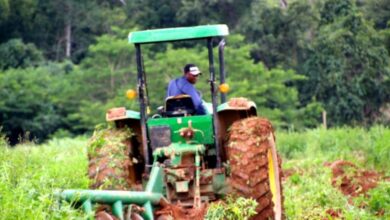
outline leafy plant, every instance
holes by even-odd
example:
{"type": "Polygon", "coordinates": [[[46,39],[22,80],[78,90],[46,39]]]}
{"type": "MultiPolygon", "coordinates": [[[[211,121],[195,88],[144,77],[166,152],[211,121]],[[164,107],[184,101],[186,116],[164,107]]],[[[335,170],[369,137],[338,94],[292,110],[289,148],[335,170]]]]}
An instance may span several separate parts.
{"type": "Polygon", "coordinates": [[[252,216],[256,214],[256,210],[257,203],[255,200],[241,197],[235,198],[237,197],[228,196],[225,201],[221,201],[211,204],[208,209],[205,219],[210,220],[247,220],[252,216]]]}
{"type": "Polygon", "coordinates": [[[361,196],[356,199],[355,200],[355,205],[363,207],[368,210],[368,211],[374,215],[380,216],[386,219],[390,218],[390,183],[388,182],[381,182],[376,188],[372,189],[368,192],[368,196],[361,196]]]}

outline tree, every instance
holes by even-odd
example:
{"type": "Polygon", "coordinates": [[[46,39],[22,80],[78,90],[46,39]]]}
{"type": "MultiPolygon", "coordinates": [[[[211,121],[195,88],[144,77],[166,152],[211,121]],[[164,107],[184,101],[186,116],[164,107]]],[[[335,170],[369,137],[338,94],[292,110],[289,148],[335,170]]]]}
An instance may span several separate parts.
{"type": "Polygon", "coordinates": [[[129,21],[126,17],[124,8],[120,2],[115,2],[106,0],[94,1],[58,0],[42,0],[38,1],[30,0],[24,0],[6,1],[0,1],[0,10],[4,10],[4,13],[0,13],[0,42],[5,42],[13,38],[20,38],[25,42],[34,43],[37,47],[43,51],[45,56],[49,59],[59,61],[66,59],[70,59],[77,64],[84,56],[89,45],[94,42],[95,37],[105,33],[109,33],[112,25],[127,25],[129,21]]]}
{"type": "Polygon", "coordinates": [[[0,5],[2,10],[5,14],[1,13],[1,17],[0,28],[1,29],[0,36],[0,42],[5,42],[13,38],[20,38],[24,40],[24,36],[33,33],[34,29],[32,23],[35,12],[36,14],[38,1],[30,0],[16,0],[12,1],[2,0],[0,5]]]}
{"type": "Polygon", "coordinates": [[[154,1],[152,0],[137,0],[133,1],[129,1],[127,5],[127,13],[130,18],[135,20],[137,24],[143,29],[160,28],[169,27],[173,27],[177,26],[177,22],[175,14],[177,9],[181,7],[181,1],[171,0],[154,1]]]}
{"type": "Polygon", "coordinates": [[[31,138],[37,138],[38,141],[42,141],[59,128],[68,126],[64,122],[65,115],[70,111],[72,106],[71,99],[64,99],[64,95],[71,87],[68,80],[64,76],[66,68],[55,64],[37,68],[31,67],[24,69],[10,69],[0,74],[0,110],[0,119],[1,125],[9,138],[11,144],[17,143],[19,138],[29,133],[31,138]]]}
{"type": "Polygon", "coordinates": [[[120,30],[114,27],[115,33],[104,35],[98,38],[96,43],[91,45],[86,58],[81,63],[78,70],[72,73],[74,89],[78,94],[77,98],[79,102],[78,108],[67,117],[72,126],[72,131],[78,133],[87,131],[93,129],[96,124],[104,122],[105,116],[105,112],[110,108],[124,106],[134,108],[136,105],[130,103],[125,98],[126,89],[135,88],[137,82],[136,78],[135,53],[134,46],[127,43],[126,38],[127,31],[120,30]]]}
{"type": "Polygon", "coordinates": [[[388,0],[378,0],[374,1],[367,1],[363,6],[363,12],[365,17],[369,20],[373,22],[374,22],[374,26],[381,36],[383,37],[385,45],[389,54],[390,54],[390,5],[388,0]]]}
{"type": "Polygon", "coordinates": [[[321,106],[319,103],[313,102],[310,108],[300,105],[298,97],[298,92],[295,86],[296,82],[305,80],[304,76],[298,74],[292,69],[286,70],[279,68],[267,69],[263,63],[255,63],[250,57],[250,52],[253,48],[253,45],[244,44],[243,36],[229,36],[229,46],[226,51],[226,57],[228,72],[228,81],[231,85],[233,91],[228,95],[231,97],[246,97],[252,100],[257,104],[259,114],[268,118],[279,127],[286,128],[291,128],[316,127],[318,124],[318,118],[320,114],[321,106]]]}
{"type": "MultiPolygon", "coordinates": [[[[126,19],[123,12],[111,8],[112,5],[107,1],[87,1],[65,0],[51,0],[49,1],[43,1],[39,6],[39,10],[36,16],[45,21],[49,20],[49,26],[53,28],[51,34],[51,48],[45,41],[44,43],[51,53],[49,56],[57,60],[61,60],[67,58],[77,63],[83,58],[89,45],[94,42],[94,37],[109,32],[113,21],[121,23],[126,19]],[[110,14],[115,12],[115,15],[110,14]],[[55,23],[52,22],[54,19],[55,23]]],[[[41,31],[46,27],[36,24],[41,31]]]]}
{"type": "Polygon", "coordinates": [[[210,1],[192,0],[165,0],[161,1],[145,0],[142,1],[139,0],[135,1],[130,1],[127,6],[128,16],[133,20],[135,20],[137,25],[142,29],[161,28],[168,27],[189,26],[213,24],[223,23],[228,25],[233,31],[237,27],[242,16],[248,13],[252,0],[239,1],[237,0],[214,0],[210,1]]]}
{"type": "Polygon", "coordinates": [[[365,3],[363,7],[363,11],[366,18],[373,21],[376,29],[385,29],[390,27],[389,25],[390,17],[390,5],[388,0],[377,0],[373,1],[365,1],[365,3]]]}
{"type": "Polygon", "coordinates": [[[389,56],[382,42],[377,33],[369,24],[358,11],[353,1],[335,0],[328,0],[325,3],[321,13],[321,24],[317,35],[310,49],[309,55],[304,67],[306,74],[310,80],[301,88],[302,100],[305,101],[312,100],[313,97],[324,103],[325,108],[328,112],[330,124],[368,124],[374,121],[378,114],[381,104],[389,100],[389,89],[386,85],[389,79],[389,56]]]}
{"type": "Polygon", "coordinates": [[[6,20],[7,20],[8,17],[10,13],[10,5],[9,0],[0,0],[0,25],[6,20]]]}
{"type": "Polygon", "coordinates": [[[251,52],[251,56],[257,61],[261,61],[269,68],[280,66],[287,68],[291,68],[299,70],[299,66],[306,57],[306,45],[311,42],[314,30],[317,24],[317,15],[314,6],[304,1],[298,1],[290,3],[286,9],[270,5],[265,1],[260,0],[252,2],[251,10],[240,22],[239,31],[247,37],[247,41],[255,46],[251,52]]]}
{"type": "Polygon", "coordinates": [[[5,70],[11,68],[24,68],[32,66],[36,66],[42,63],[44,60],[42,52],[37,49],[33,43],[24,44],[21,39],[12,39],[5,43],[0,45],[0,69],[5,70]]]}

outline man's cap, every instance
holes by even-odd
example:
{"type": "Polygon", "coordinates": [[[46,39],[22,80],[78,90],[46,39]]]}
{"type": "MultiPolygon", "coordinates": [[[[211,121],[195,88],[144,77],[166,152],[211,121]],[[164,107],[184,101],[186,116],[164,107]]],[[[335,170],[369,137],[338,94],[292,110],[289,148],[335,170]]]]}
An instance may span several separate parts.
{"type": "Polygon", "coordinates": [[[195,76],[201,74],[201,72],[197,66],[193,64],[187,64],[184,68],[184,73],[190,72],[189,73],[195,76]]]}

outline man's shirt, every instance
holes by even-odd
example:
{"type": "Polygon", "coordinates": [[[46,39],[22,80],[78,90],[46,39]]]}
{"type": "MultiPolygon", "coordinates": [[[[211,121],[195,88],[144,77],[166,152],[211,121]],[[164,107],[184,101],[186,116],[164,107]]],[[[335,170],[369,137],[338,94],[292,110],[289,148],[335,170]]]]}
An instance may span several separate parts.
{"type": "Polygon", "coordinates": [[[181,77],[170,81],[167,92],[167,97],[171,96],[175,96],[185,94],[189,95],[192,99],[194,105],[196,109],[196,114],[201,115],[207,114],[206,113],[206,111],[203,105],[202,106],[202,101],[201,97],[199,93],[195,88],[184,76],[181,77]]]}

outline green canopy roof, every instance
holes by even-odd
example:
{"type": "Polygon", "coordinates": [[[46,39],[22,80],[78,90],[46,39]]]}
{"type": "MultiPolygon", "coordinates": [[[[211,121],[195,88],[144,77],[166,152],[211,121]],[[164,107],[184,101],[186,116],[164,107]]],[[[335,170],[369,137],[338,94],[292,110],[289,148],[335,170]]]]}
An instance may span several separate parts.
{"type": "Polygon", "coordinates": [[[229,34],[227,25],[221,24],[219,25],[208,25],[189,27],[171,28],[148,30],[142,31],[130,32],[128,38],[130,43],[141,43],[139,44],[148,43],[174,41],[182,40],[203,38],[221,36],[225,36],[229,34]]]}

